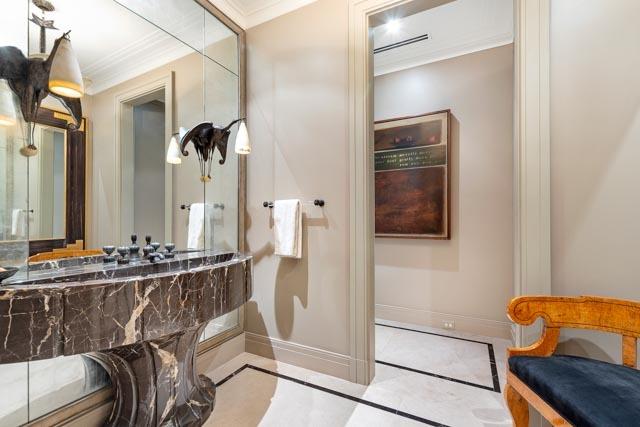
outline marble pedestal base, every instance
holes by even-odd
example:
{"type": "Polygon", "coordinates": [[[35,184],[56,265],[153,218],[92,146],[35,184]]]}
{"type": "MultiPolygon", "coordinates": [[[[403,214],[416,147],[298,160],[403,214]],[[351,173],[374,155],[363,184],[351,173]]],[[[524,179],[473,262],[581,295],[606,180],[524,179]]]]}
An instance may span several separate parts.
{"type": "Polygon", "coordinates": [[[86,354],[106,368],[111,379],[114,392],[114,406],[106,425],[114,427],[129,426],[201,426],[211,413],[215,402],[215,386],[211,379],[197,374],[195,364],[196,354],[199,338],[206,324],[199,327],[190,329],[155,340],[145,341],[104,351],[86,354]]]}

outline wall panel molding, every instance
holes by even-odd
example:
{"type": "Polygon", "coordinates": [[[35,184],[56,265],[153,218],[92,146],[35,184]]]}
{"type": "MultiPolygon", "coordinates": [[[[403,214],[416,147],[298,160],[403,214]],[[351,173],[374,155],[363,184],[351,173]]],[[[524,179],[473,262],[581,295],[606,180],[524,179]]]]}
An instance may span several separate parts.
{"type": "Polygon", "coordinates": [[[348,356],[324,350],[260,335],[248,332],[245,332],[246,340],[245,347],[247,352],[271,359],[301,367],[325,374],[348,380],[350,379],[350,374],[351,358],[348,356]]]}

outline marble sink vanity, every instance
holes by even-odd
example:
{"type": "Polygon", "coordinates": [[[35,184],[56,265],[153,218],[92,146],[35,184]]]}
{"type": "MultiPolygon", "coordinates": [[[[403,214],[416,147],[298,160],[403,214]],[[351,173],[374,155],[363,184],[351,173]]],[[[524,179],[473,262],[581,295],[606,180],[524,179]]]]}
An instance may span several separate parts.
{"type": "Polygon", "coordinates": [[[152,263],[145,261],[129,265],[103,264],[100,257],[78,258],[33,265],[3,283],[0,289],[0,364],[38,360],[80,354],[95,360],[107,370],[112,382],[114,403],[107,425],[116,426],[199,426],[209,417],[215,403],[215,386],[210,379],[196,373],[195,360],[199,338],[208,322],[243,305],[252,295],[252,257],[242,254],[201,251],[176,254],[175,258],[152,263]]]}

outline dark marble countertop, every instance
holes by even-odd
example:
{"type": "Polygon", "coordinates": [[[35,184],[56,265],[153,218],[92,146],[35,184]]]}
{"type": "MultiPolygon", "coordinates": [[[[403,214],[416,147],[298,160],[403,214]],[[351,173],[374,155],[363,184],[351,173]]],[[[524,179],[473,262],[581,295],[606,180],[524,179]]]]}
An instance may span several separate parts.
{"type": "Polygon", "coordinates": [[[176,257],[152,264],[147,261],[130,265],[103,264],[101,257],[81,258],[54,263],[50,262],[32,265],[29,271],[21,271],[3,283],[0,289],[0,364],[42,359],[105,350],[161,337],[200,326],[239,307],[249,299],[252,293],[252,257],[245,254],[201,252],[176,253],[176,257]]]}
{"type": "Polygon", "coordinates": [[[144,260],[120,265],[115,262],[103,263],[103,256],[78,257],[35,263],[23,267],[13,276],[3,281],[0,289],[23,288],[29,285],[51,285],[59,283],[83,282],[89,280],[95,280],[121,278],[131,278],[137,276],[145,277],[151,275],[160,273],[186,271],[193,268],[246,258],[248,256],[232,252],[196,251],[177,252],[174,258],[162,260],[155,263],[144,260]]]}

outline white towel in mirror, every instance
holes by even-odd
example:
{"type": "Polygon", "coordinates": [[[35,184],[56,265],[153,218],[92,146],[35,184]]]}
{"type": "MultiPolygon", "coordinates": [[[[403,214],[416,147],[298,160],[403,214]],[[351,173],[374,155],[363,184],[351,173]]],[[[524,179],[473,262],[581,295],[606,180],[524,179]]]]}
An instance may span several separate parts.
{"type": "Polygon", "coordinates": [[[190,206],[189,216],[187,249],[205,249],[205,241],[209,242],[208,248],[212,248],[213,246],[214,221],[215,217],[215,210],[211,204],[199,203],[192,203],[190,206]]]}
{"type": "Polygon", "coordinates": [[[28,222],[27,212],[23,209],[13,209],[12,214],[11,233],[13,237],[26,238],[27,231],[27,220],[28,222]]]}
{"type": "Polygon", "coordinates": [[[290,200],[276,200],[273,207],[275,242],[275,255],[282,257],[287,257],[299,259],[302,257],[302,211],[300,199],[292,199],[290,200]]]}

